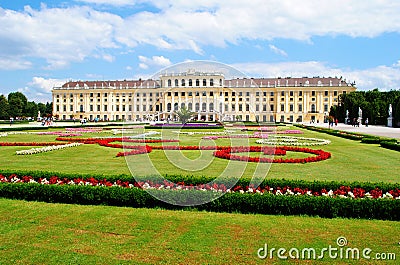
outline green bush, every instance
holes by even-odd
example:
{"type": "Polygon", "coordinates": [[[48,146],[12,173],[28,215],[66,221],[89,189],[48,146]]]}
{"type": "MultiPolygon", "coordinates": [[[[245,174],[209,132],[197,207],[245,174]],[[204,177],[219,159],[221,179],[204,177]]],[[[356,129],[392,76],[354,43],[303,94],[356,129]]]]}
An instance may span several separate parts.
{"type": "Polygon", "coordinates": [[[396,141],[397,142],[391,141],[383,141],[380,143],[381,147],[382,147],[393,150],[398,151],[400,151],[400,144],[396,141]]]}
{"type": "MultiPolygon", "coordinates": [[[[91,205],[107,205],[114,206],[177,209],[191,209],[222,212],[230,212],[260,214],[301,215],[318,216],[328,218],[342,217],[347,218],[358,218],[392,220],[400,221],[400,200],[384,199],[359,199],[335,198],[320,196],[280,196],[267,193],[262,194],[238,193],[229,193],[206,204],[188,207],[183,207],[166,203],[151,196],[147,191],[137,188],[108,187],[75,185],[45,185],[33,183],[0,183],[0,197],[14,199],[40,201],[52,203],[61,203],[91,205]]],[[[177,202],[192,202],[194,197],[199,201],[213,199],[218,194],[214,192],[178,190],[151,190],[160,198],[168,198],[168,201],[177,202]]],[[[286,186],[297,187],[307,186],[308,188],[317,190],[322,188],[333,189],[344,183],[330,182],[313,182],[278,180],[265,180],[262,185],[278,186],[282,187],[286,186]]],[[[385,190],[394,188],[395,184],[352,183],[352,187],[359,186],[368,190],[378,187],[385,190]]],[[[174,176],[175,180],[179,180],[182,176],[174,176]]],[[[239,181],[239,184],[247,184],[243,182],[239,181]]]]}

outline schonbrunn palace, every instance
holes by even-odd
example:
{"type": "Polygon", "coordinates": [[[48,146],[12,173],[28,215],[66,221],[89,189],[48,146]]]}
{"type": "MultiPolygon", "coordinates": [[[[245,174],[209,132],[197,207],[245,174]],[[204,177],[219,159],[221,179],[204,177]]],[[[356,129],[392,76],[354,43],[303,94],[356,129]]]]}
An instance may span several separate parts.
{"type": "Polygon", "coordinates": [[[105,121],[163,121],[176,119],[175,111],[185,107],[194,113],[193,120],[215,121],[235,121],[280,122],[300,122],[323,121],[329,113],[331,106],[338,105],[339,95],[357,90],[354,83],[349,83],[341,78],[333,77],[305,77],[297,78],[291,77],[279,78],[237,78],[225,79],[224,73],[212,72],[201,72],[190,69],[184,72],[159,74],[159,79],[111,81],[71,81],[64,84],[60,87],[54,87],[52,91],[53,105],[53,114],[62,120],[83,119],[105,121]]]}

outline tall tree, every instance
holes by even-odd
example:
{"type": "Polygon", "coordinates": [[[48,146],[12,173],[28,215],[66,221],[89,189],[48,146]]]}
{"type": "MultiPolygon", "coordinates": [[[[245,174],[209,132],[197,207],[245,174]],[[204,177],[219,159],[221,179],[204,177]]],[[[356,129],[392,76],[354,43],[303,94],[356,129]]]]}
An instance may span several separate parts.
{"type": "Polygon", "coordinates": [[[37,116],[38,112],[38,107],[36,103],[32,101],[33,102],[27,102],[27,104],[25,110],[25,116],[34,118],[34,120],[37,116]]]}
{"type": "Polygon", "coordinates": [[[4,95],[0,95],[0,119],[9,119],[10,115],[9,114],[9,104],[7,99],[4,95]]]}
{"type": "Polygon", "coordinates": [[[9,112],[10,116],[13,117],[20,117],[25,115],[25,110],[27,103],[27,99],[25,95],[23,93],[19,92],[13,92],[8,94],[9,112]]]}

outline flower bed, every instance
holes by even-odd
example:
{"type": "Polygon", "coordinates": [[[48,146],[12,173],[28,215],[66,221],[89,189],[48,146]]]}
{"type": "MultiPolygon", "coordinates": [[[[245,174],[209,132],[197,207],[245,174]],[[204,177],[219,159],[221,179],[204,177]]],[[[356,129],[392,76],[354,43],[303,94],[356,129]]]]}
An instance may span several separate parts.
{"type": "Polygon", "coordinates": [[[24,173],[18,174],[1,171],[0,176],[0,197],[22,200],[91,205],[104,205],[130,207],[139,207],[173,209],[183,208],[155,198],[163,198],[167,197],[172,201],[181,201],[192,198],[210,199],[208,203],[189,207],[189,208],[203,211],[247,213],[256,214],[301,215],[317,216],[328,218],[358,218],[400,221],[400,215],[399,184],[358,182],[341,185],[337,182],[284,180],[280,179],[267,179],[257,188],[248,185],[248,181],[241,179],[234,182],[214,182],[213,178],[175,175],[168,176],[174,183],[155,176],[138,177],[136,182],[130,175],[110,176],[106,179],[102,176],[60,174],[59,178],[52,173],[36,171],[31,173],[33,177],[24,173]],[[223,183],[233,188],[228,189],[223,183]]]}
{"type": "Polygon", "coordinates": [[[83,144],[81,143],[68,143],[70,144],[57,145],[47,146],[40,148],[32,148],[32,149],[16,151],[16,154],[19,155],[29,155],[41,153],[51,151],[63,149],[70,147],[75,147],[83,144]]]}
{"type": "Polygon", "coordinates": [[[234,160],[251,162],[270,163],[302,163],[315,162],[325,160],[331,157],[331,154],[322,150],[315,150],[307,148],[291,147],[285,146],[280,147],[272,148],[275,149],[275,154],[282,155],[286,154],[286,151],[301,152],[315,154],[316,156],[304,158],[290,158],[282,159],[284,158],[253,157],[232,155],[232,153],[244,152],[248,151],[249,152],[260,152],[263,148],[262,146],[259,150],[255,149],[256,148],[242,151],[244,149],[233,147],[229,149],[220,150],[216,151],[213,155],[223,159],[234,160]]]}
{"type": "Polygon", "coordinates": [[[188,123],[184,124],[170,123],[158,123],[150,125],[144,127],[147,129],[155,129],[159,128],[164,129],[215,129],[222,128],[224,127],[220,124],[216,123],[207,124],[209,123],[188,123]]]}
{"type": "Polygon", "coordinates": [[[20,176],[13,174],[8,177],[0,174],[0,183],[35,183],[45,185],[78,185],[91,186],[114,187],[128,188],[155,189],[160,190],[164,189],[169,190],[194,190],[232,193],[267,194],[271,194],[279,196],[321,196],[335,198],[366,199],[391,199],[400,200],[400,189],[398,188],[386,191],[386,192],[379,188],[375,188],[369,191],[359,187],[341,186],[335,190],[322,188],[321,190],[313,190],[308,188],[292,187],[288,186],[282,187],[276,187],[268,186],[260,187],[247,186],[243,187],[238,184],[230,189],[223,184],[213,183],[193,185],[182,182],[174,183],[166,180],[155,182],[150,180],[144,181],[128,181],[118,180],[111,182],[106,179],[86,178],[88,179],[78,178],[70,179],[53,176],[48,179],[44,178],[35,179],[31,176],[20,176]]]}
{"type": "Polygon", "coordinates": [[[271,136],[267,139],[262,139],[256,140],[256,143],[260,144],[273,145],[280,145],[305,146],[309,146],[326,145],[330,143],[330,141],[325,139],[311,138],[302,137],[286,136],[274,135],[276,136],[271,136]]]}
{"type": "Polygon", "coordinates": [[[79,127],[75,128],[66,128],[64,129],[68,132],[72,132],[87,133],[99,133],[103,131],[103,129],[102,128],[88,127],[82,128],[79,127]]]}
{"type": "Polygon", "coordinates": [[[0,142],[0,146],[47,146],[60,145],[64,145],[64,143],[56,142],[0,142]]]}

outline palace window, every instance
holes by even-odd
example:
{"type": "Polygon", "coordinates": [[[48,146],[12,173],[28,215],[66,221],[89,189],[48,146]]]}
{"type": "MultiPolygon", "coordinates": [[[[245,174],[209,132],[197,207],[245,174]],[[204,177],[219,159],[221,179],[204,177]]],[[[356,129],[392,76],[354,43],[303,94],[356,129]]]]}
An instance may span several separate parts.
{"type": "Polygon", "coordinates": [[[210,79],[210,86],[214,86],[214,80],[212,79],[210,79]]]}
{"type": "Polygon", "coordinates": [[[178,87],[179,86],[179,82],[178,79],[175,79],[175,87],[178,87]]]}
{"type": "Polygon", "coordinates": [[[182,79],[181,82],[181,86],[185,86],[185,79],[182,79]]]}
{"type": "Polygon", "coordinates": [[[199,79],[196,79],[196,85],[197,87],[200,86],[200,82],[199,79]]]}
{"type": "Polygon", "coordinates": [[[189,86],[192,86],[192,79],[189,79],[189,86]]]}
{"type": "Polygon", "coordinates": [[[171,83],[171,79],[168,79],[167,84],[168,87],[171,87],[172,85],[171,83]]]}
{"type": "Polygon", "coordinates": [[[203,86],[207,86],[206,79],[203,79],[203,86]]]}

